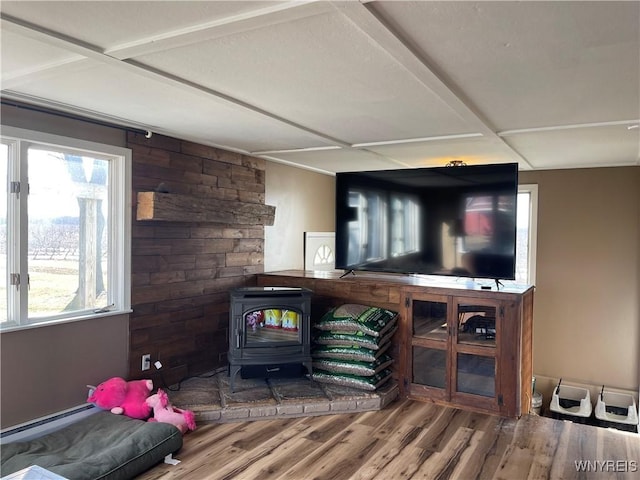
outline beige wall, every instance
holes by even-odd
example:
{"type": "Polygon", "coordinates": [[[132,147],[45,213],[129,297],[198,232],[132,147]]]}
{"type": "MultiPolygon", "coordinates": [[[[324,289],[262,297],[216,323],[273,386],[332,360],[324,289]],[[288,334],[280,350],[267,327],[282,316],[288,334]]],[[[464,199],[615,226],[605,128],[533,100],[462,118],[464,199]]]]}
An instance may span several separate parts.
{"type": "Polygon", "coordinates": [[[534,374],[543,381],[541,385],[547,393],[545,401],[549,399],[550,384],[555,384],[562,377],[563,381],[605,386],[638,392],[640,350],[640,167],[618,168],[559,170],[520,173],[520,183],[538,183],[537,275],[534,320],[534,374]]]}
{"type": "Polygon", "coordinates": [[[112,376],[126,377],[128,366],[128,314],[34,328],[0,334],[1,422],[3,428],[73,407],[85,403],[88,392],[86,385],[95,385],[112,376]]]}
{"type": "Polygon", "coordinates": [[[2,104],[0,114],[2,125],[9,125],[14,127],[37,131],[79,139],[123,147],[126,147],[126,133],[121,129],[108,127],[101,125],[36,111],[32,110],[26,106],[21,108],[2,104]]]}
{"type": "Polygon", "coordinates": [[[303,246],[304,242],[304,232],[332,232],[335,228],[334,212],[335,208],[335,177],[272,162],[266,162],[266,204],[276,206],[275,225],[265,227],[265,245],[264,266],[265,271],[274,271],[304,268],[303,246]]]}

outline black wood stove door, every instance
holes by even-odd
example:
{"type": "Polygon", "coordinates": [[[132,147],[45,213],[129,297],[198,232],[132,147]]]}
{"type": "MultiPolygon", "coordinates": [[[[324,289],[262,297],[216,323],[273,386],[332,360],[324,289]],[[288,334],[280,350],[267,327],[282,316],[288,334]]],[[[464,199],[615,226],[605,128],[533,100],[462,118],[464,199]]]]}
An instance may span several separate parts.
{"type": "Polygon", "coordinates": [[[245,349],[254,346],[264,346],[265,343],[280,344],[298,344],[302,343],[301,335],[302,329],[302,313],[290,308],[269,308],[250,311],[244,314],[245,333],[244,344],[245,349]]]}
{"type": "MultiPolygon", "coordinates": [[[[302,288],[280,287],[249,287],[237,289],[231,292],[230,300],[229,347],[228,357],[232,391],[234,387],[234,377],[240,371],[261,371],[254,366],[269,366],[263,371],[282,371],[284,365],[302,365],[310,375],[312,362],[310,351],[310,302],[312,291],[302,288]]],[[[301,371],[294,368],[290,371],[301,371]]]]}

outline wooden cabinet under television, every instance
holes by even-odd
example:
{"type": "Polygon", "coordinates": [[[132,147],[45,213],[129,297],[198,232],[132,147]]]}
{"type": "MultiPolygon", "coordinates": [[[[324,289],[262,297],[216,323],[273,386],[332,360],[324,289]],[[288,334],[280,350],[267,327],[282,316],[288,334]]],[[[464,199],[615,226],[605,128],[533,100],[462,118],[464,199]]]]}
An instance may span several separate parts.
{"type": "Polygon", "coordinates": [[[342,271],[320,272],[291,270],[257,275],[257,285],[262,286],[297,286],[312,290],[312,320],[319,317],[330,308],[345,303],[358,303],[381,307],[399,312],[398,329],[392,340],[393,376],[398,382],[401,394],[420,401],[427,401],[505,416],[515,417],[529,412],[531,403],[532,347],[533,287],[501,287],[498,292],[493,284],[491,290],[468,288],[459,283],[438,282],[433,283],[419,277],[407,275],[381,275],[361,272],[341,278],[342,271]],[[476,325],[466,324],[469,318],[475,317],[476,325]]]}
{"type": "Polygon", "coordinates": [[[400,340],[403,344],[403,387],[409,398],[434,402],[513,417],[528,413],[531,399],[531,340],[533,288],[518,292],[470,290],[424,289],[411,287],[404,290],[404,331],[400,340]]]}

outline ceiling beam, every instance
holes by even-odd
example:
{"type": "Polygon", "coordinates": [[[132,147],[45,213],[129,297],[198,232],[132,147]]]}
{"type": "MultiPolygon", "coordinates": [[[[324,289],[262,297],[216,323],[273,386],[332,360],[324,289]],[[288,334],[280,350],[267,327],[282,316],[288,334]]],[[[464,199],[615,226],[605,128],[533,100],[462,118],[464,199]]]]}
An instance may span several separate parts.
{"type": "Polygon", "coordinates": [[[178,30],[167,32],[157,35],[140,38],[130,43],[116,46],[105,51],[108,55],[121,59],[137,57],[202,42],[259,29],[297,20],[332,11],[331,7],[324,2],[312,0],[296,0],[269,6],[178,30]]]}
{"type": "Polygon", "coordinates": [[[637,128],[640,123],[640,119],[614,121],[591,123],[577,124],[553,126],[538,127],[519,129],[501,131],[497,133],[499,136],[504,137],[512,135],[527,133],[531,133],[553,131],[600,127],[621,126],[625,126],[629,129],[637,128]]]}

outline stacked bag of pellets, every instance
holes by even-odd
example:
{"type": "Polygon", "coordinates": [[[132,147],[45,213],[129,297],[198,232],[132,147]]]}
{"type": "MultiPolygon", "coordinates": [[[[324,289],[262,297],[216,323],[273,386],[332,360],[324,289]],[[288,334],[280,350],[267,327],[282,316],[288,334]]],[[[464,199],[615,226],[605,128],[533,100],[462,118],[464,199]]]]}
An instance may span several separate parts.
{"type": "Polygon", "coordinates": [[[386,309],[358,304],[346,304],[329,310],[315,325],[312,353],[313,361],[313,379],[319,382],[334,384],[368,390],[375,390],[385,384],[391,377],[391,367],[393,360],[388,351],[391,344],[391,338],[397,329],[397,313],[386,309]]]}

